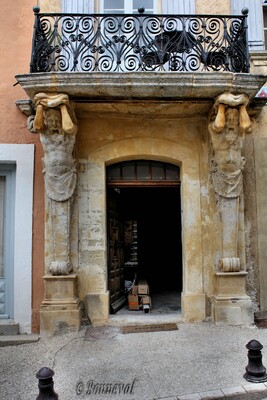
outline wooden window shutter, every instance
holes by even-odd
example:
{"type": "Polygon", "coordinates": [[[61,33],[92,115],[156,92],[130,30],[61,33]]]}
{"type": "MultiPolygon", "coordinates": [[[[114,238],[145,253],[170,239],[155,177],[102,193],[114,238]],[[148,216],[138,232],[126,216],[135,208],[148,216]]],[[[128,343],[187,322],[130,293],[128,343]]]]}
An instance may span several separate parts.
{"type": "Polygon", "coordinates": [[[195,0],[162,0],[162,10],[163,14],[194,14],[195,12],[195,0]]]}
{"type": "Polygon", "coordinates": [[[231,13],[234,15],[241,15],[241,12],[244,7],[248,8],[249,12],[248,17],[248,30],[249,50],[260,50],[264,49],[263,36],[263,28],[262,5],[262,0],[231,0],[231,13]]]}
{"type": "Polygon", "coordinates": [[[78,13],[93,14],[94,12],[94,0],[62,0],[62,12],[65,13],[78,13]]]}

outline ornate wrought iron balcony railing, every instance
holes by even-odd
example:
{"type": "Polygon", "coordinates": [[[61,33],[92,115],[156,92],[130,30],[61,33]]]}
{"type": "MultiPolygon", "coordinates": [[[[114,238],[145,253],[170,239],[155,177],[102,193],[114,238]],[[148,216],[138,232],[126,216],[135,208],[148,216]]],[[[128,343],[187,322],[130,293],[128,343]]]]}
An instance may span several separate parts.
{"type": "Polygon", "coordinates": [[[31,72],[54,72],[73,71],[88,72],[92,71],[109,72],[113,71],[122,72],[147,71],[214,71],[249,72],[249,59],[247,33],[247,9],[243,9],[241,16],[167,15],[148,15],[143,13],[143,9],[139,9],[139,14],[125,15],[43,14],[39,13],[39,7],[34,7],[35,19],[31,65],[31,72]]]}

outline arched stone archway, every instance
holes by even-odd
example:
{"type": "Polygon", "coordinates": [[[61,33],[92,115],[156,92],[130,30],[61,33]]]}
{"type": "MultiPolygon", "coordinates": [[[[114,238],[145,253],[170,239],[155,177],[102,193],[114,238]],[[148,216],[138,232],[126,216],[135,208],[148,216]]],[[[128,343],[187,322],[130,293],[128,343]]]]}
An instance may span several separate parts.
{"type": "Polygon", "coordinates": [[[205,319],[205,296],[203,288],[203,276],[201,230],[200,172],[199,155],[196,149],[169,140],[146,138],[131,138],[111,143],[97,149],[88,155],[87,173],[80,182],[79,197],[88,196],[88,209],[80,209],[79,228],[80,234],[79,265],[80,295],[86,297],[89,317],[95,324],[108,319],[109,311],[109,297],[107,287],[107,273],[106,210],[105,206],[106,198],[105,172],[106,166],[122,161],[136,159],[150,159],[167,162],[181,167],[181,193],[182,227],[183,265],[183,279],[182,310],[183,318],[187,321],[199,321],[205,319]]]}

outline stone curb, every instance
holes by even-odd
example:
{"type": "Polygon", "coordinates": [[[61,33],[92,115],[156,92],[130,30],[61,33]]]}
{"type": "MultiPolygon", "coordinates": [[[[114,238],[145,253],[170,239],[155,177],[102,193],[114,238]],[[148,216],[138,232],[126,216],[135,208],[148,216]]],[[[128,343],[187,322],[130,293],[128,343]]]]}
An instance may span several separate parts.
{"type": "Polygon", "coordinates": [[[39,335],[35,334],[23,334],[19,335],[6,335],[0,336],[0,347],[15,345],[25,344],[38,342],[39,340],[39,335]]]}
{"type": "Polygon", "coordinates": [[[267,382],[265,383],[254,383],[248,384],[241,386],[232,387],[223,389],[214,390],[203,392],[189,394],[179,395],[175,398],[178,400],[206,400],[211,399],[228,398],[226,397],[237,395],[250,393],[255,392],[267,391],[267,382]]]}

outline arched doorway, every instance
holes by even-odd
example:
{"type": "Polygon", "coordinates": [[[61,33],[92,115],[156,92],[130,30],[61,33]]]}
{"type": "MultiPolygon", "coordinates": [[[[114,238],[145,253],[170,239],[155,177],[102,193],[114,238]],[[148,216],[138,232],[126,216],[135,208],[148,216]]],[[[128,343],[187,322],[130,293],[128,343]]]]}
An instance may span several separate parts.
{"type": "Polygon", "coordinates": [[[107,231],[108,237],[108,284],[110,295],[110,312],[115,313],[126,303],[125,284],[142,279],[146,279],[149,285],[153,309],[170,303],[170,296],[176,296],[173,309],[178,308],[179,296],[182,290],[182,258],[181,225],[180,184],[180,170],[176,165],[150,160],[134,160],[111,165],[107,169],[107,216],[108,227],[107,231]]]}

